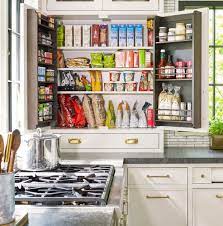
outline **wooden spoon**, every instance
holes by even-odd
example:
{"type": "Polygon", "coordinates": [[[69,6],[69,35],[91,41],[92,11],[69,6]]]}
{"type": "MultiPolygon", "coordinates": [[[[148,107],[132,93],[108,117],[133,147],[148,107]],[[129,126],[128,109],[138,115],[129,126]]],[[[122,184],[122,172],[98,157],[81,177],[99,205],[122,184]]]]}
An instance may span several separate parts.
{"type": "Polygon", "coordinates": [[[12,145],[10,153],[10,157],[7,169],[8,174],[9,173],[13,172],[15,157],[17,151],[21,143],[21,138],[20,131],[16,129],[12,133],[12,145]]]}
{"type": "Polygon", "coordinates": [[[2,171],[1,164],[4,151],[4,141],[2,135],[0,135],[0,173],[2,173],[2,171]]]}

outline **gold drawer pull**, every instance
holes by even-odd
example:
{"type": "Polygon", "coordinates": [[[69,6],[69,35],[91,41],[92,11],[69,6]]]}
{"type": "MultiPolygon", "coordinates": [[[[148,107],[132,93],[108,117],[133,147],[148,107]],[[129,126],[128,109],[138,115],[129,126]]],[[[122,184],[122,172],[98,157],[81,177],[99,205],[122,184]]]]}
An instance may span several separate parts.
{"type": "Polygon", "coordinates": [[[171,198],[167,195],[163,196],[154,196],[146,195],[146,198],[149,199],[168,199],[171,198]]]}
{"type": "Polygon", "coordinates": [[[170,178],[170,175],[166,174],[168,175],[147,175],[147,178],[170,178]]]}
{"type": "Polygon", "coordinates": [[[68,142],[71,144],[81,144],[81,139],[77,138],[71,138],[73,139],[68,139],[68,142]]]}
{"type": "Polygon", "coordinates": [[[221,199],[223,199],[223,195],[216,195],[216,198],[221,199]]]}
{"type": "Polygon", "coordinates": [[[138,144],[138,138],[134,138],[136,139],[126,139],[125,142],[127,144],[138,144]]]}

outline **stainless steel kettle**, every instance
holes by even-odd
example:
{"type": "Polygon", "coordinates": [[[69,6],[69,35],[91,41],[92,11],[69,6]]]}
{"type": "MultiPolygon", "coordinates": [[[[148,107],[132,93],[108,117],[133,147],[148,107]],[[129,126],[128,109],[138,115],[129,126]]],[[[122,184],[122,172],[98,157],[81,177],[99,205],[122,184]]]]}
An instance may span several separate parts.
{"type": "Polygon", "coordinates": [[[17,168],[21,170],[32,171],[40,171],[51,170],[57,167],[59,160],[59,156],[58,152],[59,148],[59,137],[55,135],[51,134],[42,134],[42,133],[41,129],[37,128],[37,133],[32,136],[28,138],[24,138],[23,141],[22,145],[17,155],[17,168]]]}

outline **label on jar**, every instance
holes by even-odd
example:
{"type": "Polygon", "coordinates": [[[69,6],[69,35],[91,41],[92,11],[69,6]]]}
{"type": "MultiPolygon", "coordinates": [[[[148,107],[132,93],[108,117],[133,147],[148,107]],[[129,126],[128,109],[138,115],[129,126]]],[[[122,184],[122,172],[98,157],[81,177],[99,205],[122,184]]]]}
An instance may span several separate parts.
{"type": "Polygon", "coordinates": [[[174,78],[175,76],[175,67],[173,66],[168,65],[166,66],[165,67],[165,77],[168,78],[174,78]]]}

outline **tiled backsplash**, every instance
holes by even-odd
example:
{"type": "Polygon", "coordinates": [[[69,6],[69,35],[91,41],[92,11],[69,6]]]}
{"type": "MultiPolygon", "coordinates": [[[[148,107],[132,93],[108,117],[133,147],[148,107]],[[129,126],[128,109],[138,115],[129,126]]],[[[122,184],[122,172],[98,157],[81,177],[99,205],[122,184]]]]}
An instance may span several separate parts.
{"type": "Polygon", "coordinates": [[[176,11],[177,9],[176,10],[177,6],[177,1],[175,0],[164,0],[164,11],[165,13],[172,12],[176,11]]]}
{"type": "Polygon", "coordinates": [[[164,143],[165,147],[175,147],[179,146],[194,147],[205,147],[209,146],[209,138],[207,134],[201,135],[184,135],[182,136],[178,133],[174,131],[165,131],[164,139],[164,143]]]}

